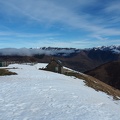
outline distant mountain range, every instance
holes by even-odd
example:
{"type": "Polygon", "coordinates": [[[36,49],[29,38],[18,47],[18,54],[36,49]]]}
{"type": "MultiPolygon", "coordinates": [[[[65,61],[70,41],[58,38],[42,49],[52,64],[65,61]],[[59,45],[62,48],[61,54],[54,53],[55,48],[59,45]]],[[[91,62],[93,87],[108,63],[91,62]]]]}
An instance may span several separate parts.
{"type": "Polygon", "coordinates": [[[21,49],[13,48],[6,48],[0,49],[0,55],[3,56],[9,55],[10,56],[16,55],[19,56],[29,56],[40,55],[44,54],[45,55],[49,55],[64,56],[71,56],[71,54],[75,54],[80,52],[83,51],[102,51],[106,52],[104,51],[109,51],[116,54],[120,54],[120,46],[101,46],[103,47],[98,47],[83,49],[70,48],[66,48],[50,47],[34,48],[19,48],[21,49]]]}
{"type": "Polygon", "coordinates": [[[108,62],[113,61],[120,60],[120,46],[104,46],[100,47],[97,47],[85,49],[66,48],[48,47],[36,48],[29,48],[31,49],[23,48],[19,49],[11,48],[0,49],[0,61],[12,61],[29,62],[43,62],[47,63],[50,62],[51,57],[53,57],[62,61],[65,66],[73,69],[79,71],[83,72],[86,71],[90,70],[98,66],[108,62]]]}

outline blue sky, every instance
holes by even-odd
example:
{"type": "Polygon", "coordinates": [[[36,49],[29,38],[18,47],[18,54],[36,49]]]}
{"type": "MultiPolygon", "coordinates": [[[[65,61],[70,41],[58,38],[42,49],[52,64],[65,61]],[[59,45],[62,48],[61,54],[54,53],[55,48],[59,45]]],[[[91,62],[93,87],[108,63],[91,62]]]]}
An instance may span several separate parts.
{"type": "Polygon", "coordinates": [[[99,46],[106,45],[120,45],[120,0],[62,0],[7,0],[0,0],[0,48],[13,47],[17,48],[28,47],[26,48],[34,47],[32,48],[41,47],[65,47],[82,48],[86,48],[99,46]]]}

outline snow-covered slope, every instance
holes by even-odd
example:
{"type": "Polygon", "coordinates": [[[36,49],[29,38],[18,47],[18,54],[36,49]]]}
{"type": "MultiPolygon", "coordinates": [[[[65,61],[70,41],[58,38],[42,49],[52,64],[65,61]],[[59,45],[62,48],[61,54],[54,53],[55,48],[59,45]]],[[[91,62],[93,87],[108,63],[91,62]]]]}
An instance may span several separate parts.
{"type": "Polygon", "coordinates": [[[95,91],[95,90],[84,85],[84,83],[82,80],[55,73],[39,70],[38,69],[39,67],[43,67],[46,65],[40,64],[35,65],[33,66],[27,65],[23,65],[13,64],[15,65],[10,65],[9,68],[15,67],[19,69],[11,69],[11,71],[18,73],[18,75],[6,76],[0,77],[0,120],[120,120],[120,116],[119,111],[120,113],[120,101],[113,101],[112,98],[104,93],[95,91]]]}

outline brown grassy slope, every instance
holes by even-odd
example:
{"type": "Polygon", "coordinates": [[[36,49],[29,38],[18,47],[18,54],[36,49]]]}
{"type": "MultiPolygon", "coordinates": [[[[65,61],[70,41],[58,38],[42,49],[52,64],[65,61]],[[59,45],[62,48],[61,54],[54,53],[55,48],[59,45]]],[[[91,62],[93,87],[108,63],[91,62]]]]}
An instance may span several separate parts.
{"type": "Polygon", "coordinates": [[[85,72],[85,73],[94,77],[112,86],[120,90],[120,61],[113,61],[115,62],[111,62],[100,66],[92,70],[85,72]]]}
{"type": "Polygon", "coordinates": [[[114,99],[119,99],[120,97],[120,91],[118,89],[114,89],[114,88],[110,86],[95,78],[91,76],[83,74],[76,72],[72,72],[74,71],[67,70],[65,73],[65,75],[71,76],[75,76],[76,78],[83,79],[87,86],[88,86],[98,91],[101,91],[107,93],[108,95],[112,95],[114,99]]]}
{"type": "Polygon", "coordinates": [[[8,71],[9,70],[4,69],[0,69],[0,76],[11,75],[16,75],[16,73],[8,71]]]}

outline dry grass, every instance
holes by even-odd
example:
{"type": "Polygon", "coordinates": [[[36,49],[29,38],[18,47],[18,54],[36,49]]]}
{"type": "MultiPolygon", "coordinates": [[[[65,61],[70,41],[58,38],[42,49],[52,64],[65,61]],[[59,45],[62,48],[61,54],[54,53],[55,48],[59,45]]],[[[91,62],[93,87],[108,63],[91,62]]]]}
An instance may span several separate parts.
{"type": "Polygon", "coordinates": [[[16,75],[16,73],[9,71],[6,69],[0,69],[0,76],[11,75],[16,75]]]}
{"type": "Polygon", "coordinates": [[[114,99],[118,100],[119,98],[120,100],[120,90],[114,88],[106,84],[95,78],[88,75],[82,74],[78,72],[74,72],[69,70],[70,71],[67,70],[64,74],[69,76],[73,76],[80,79],[83,79],[87,86],[88,86],[95,89],[97,91],[101,91],[107,93],[108,95],[112,95],[114,99]]]}

